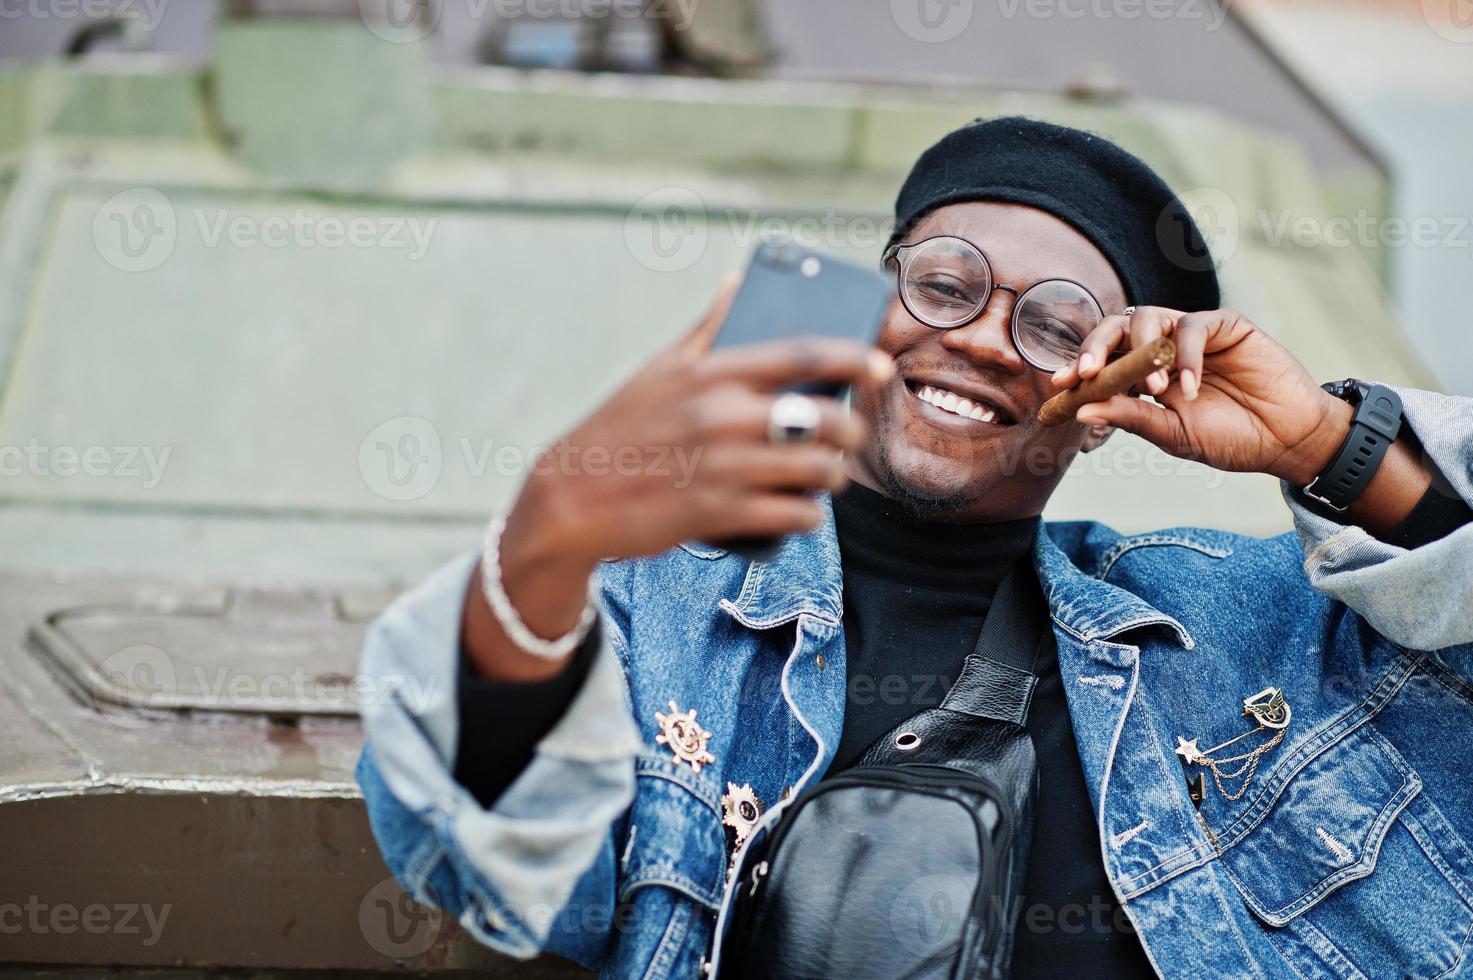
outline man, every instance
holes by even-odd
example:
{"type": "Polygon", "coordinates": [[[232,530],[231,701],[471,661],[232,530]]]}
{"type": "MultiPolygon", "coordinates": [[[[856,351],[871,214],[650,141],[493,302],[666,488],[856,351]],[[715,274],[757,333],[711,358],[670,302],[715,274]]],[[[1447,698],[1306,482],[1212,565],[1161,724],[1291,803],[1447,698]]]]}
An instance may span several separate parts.
{"type": "MultiPolygon", "coordinates": [[[[769,826],[788,801],[856,760],[873,740],[940,698],[975,641],[1001,579],[1016,568],[1038,581],[1036,617],[1053,628],[1028,717],[1042,778],[1024,908],[1017,910],[1014,976],[1450,976],[1473,971],[1473,784],[1462,775],[1473,717],[1473,412],[1468,401],[1404,390],[1404,424],[1378,442],[1356,404],[1323,390],[1290,353],[1220,301],[1213,272],[1161,251],[1157,220],[1185,230],[1191,254],[1206,254],[1179,201],[1143,163],[1099,137],[1026,120],[1001,118],[953,132],[920,158],[898,197],[895,238],[884,259],[901,287],[874,349],[806,340],[711,352],[726,300],[565,439],[575,447],[673,447],[702,454],[689,486],[664,473],[531,476],[505,519],[493,520],[485,555],[453,563],[384,613],[365,644],[365,673],[416,678],[427,699],[365,705],[369,744],[359,773],[386,860],[416,897],[446,906],[480,941],[520,957],[551,949],[615,976],[698,976],[715,938],[743,803],[769,826]],[[1266,540],[1191,528],[1125,537],[1094,523],[1040,525],[1038,517],[1074,455],[1098,447],[1117,427],[1213,467],[1279,476],[1299,533],[1266,540]],[[1177,369],[1144,382],[1155,402],[1123,395],[1080,409],[1076,423],[1046,429],[1033,420],[1048,396],[1100,371],[1108,355],[1168,335],[1178,347],[1177,369]],[[822,398],[809,442],[772,442],[776,391],[801,379],[853,383],[853,414],[822,398]],[[752,563],[710,543],[751,535],[790,535],[774,559],[752,563]]],[[[874,910],[855,930],[892,930],[887,910],[874,910]]]]}

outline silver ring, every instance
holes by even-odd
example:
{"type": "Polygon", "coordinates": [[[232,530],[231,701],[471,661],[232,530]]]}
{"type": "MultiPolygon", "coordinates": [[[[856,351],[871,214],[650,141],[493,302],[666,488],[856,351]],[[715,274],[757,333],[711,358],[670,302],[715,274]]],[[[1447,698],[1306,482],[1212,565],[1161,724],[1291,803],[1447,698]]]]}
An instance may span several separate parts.
{"type": "Polygon", "coordinates": [[[812,442],[816,438],[821,419],[819,404],[811,397],[791,392],[782,395],[774,401],[768,416],[768,439],[775,444],[812,442]]]}
{"type": "Polygon", "coordinates": [[[1121,315],[1127,317],[1133,316],[1137,310],[1137,306],[1128,306],[1122,311],[1121,315]]]}

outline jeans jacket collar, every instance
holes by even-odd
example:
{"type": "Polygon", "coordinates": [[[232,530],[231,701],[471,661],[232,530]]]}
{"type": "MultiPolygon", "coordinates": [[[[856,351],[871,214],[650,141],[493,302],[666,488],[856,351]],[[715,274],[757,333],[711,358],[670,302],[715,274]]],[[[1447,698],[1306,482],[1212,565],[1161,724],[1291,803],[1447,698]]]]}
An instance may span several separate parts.
{"type": "MultiPolygon", "coordinates": [[[[830,497],[822,495],[823,519],[819,527],[809,534],[789,536],[772,559],[750,563],[738,595],[721,600],[720,607],[740,623],[752,629],[770,629],[807,615],[829,625],[838,625],[843,615],[842,570],[830,497]]],[[[1070,523],[1044,523],[1034,543],[1033,560],[1054,623],[1084,642],[1107,640],[1126,631],[1152,625],[1165,626],[1186,649],[1193,649],[1196,642],[1182,623],[1137,595],[1102,580],[1120,554],[1107,553],[1093,570],[1081,570],[1069,559],[1064,550],[1086,525],[1070,523]]]]}

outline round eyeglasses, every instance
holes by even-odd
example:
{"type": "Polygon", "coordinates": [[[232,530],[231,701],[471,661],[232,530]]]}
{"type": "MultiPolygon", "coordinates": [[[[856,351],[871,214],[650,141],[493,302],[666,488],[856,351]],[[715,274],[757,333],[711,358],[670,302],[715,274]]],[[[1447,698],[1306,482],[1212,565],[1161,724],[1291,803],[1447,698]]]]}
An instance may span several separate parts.
{"type": "Polygon", "coordinates": [[[989,262],[981,250],[967,240],[952,236],[937,236],[911,244],[890,246],[882,261],[896,270],[901,301],[913,317],[930,327],[950,330],[971,323],[985,309],[995,288],[1014,295],[1011,323],[1011,339],[1022,357],[1033,367],[1051,374],[1072,361],[1079,353],[1083,340],[1104,318],[1100,304],[1084,286],[1071,280],[1058,278],[1039,281],[1021,292],[994,282],[989,262]]]}

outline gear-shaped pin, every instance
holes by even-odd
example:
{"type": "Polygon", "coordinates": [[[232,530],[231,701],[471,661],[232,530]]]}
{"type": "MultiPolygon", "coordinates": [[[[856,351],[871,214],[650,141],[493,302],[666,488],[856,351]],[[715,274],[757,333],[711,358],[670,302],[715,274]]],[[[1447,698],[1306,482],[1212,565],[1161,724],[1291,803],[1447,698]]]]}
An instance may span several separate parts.
{"type": "Polygon", "coordinates": [[[712,736],[711,732],[702,728],[696,721],[696,709],[682,712],[673,698],[669,702],[670,714],[655,712],[655,718],[662,731],[656,737],[656,743],[669,746],[677,763],[688,763],[694,772],[699,773],[702,766],[714,763],[716,758],[707,750],[707,745],[712,736]]]}

